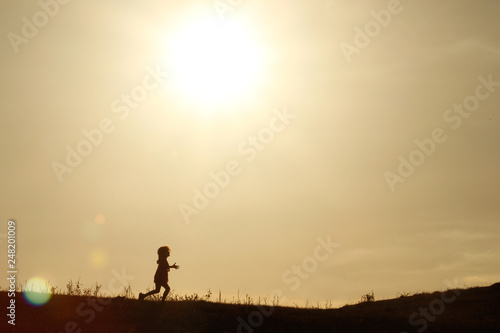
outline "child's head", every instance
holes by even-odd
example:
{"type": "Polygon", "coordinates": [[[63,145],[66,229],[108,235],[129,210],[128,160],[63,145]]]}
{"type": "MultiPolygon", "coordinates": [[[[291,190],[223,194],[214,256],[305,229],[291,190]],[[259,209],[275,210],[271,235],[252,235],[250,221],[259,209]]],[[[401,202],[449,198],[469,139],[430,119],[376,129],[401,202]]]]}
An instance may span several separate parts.
{"type": "Polygon", "coordinates": [[[169,257],[170,253],[170,248],[167,246],[163,246],[159,248],[157,252],[159,257],[164,258],[165,258],[169,257]]]}

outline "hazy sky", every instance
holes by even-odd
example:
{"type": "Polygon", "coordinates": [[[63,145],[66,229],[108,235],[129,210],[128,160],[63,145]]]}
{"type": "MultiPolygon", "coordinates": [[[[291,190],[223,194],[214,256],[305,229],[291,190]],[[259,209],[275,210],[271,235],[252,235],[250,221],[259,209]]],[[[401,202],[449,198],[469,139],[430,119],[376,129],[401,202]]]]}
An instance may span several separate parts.
{"type": "Polygon", "coordinates": [[[445,279],[470,286],[499,282],[500,230],[500,67],[499,2],[490,0],[350,1],[247,0],[230,7],[223,1],[69,1],[66,5],[46,0],[37,1],[1,1],[0,94],[1,231],[4,237],[10,217],[18,221],[18,280],[23,282],[36,275],[63,289],[70,279],[80,279],[87,287],[96,280],[106,286],[117,269],[135,277],[130,283],[135,294],[153,285],[158,246],[169,245],[172,251],[170,262],[182,266],[170,272],[170,284],[175,293],[203,293],[209,288],[230,300],[237,293],[264,297],[279,289],[288,304],[332,300],[336,306],[358,301],[362,295],[373,290],[376,299],[395,297],[397,293],[446,289],[445,279]]]}

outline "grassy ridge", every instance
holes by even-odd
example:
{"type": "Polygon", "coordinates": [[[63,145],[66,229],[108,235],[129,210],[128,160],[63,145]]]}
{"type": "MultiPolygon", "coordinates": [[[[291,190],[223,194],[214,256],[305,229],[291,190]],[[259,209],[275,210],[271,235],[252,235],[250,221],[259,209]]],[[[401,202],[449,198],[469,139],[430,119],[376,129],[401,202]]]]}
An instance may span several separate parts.
{"type": "MultiPolygon", "coordinates": [[[[4,315],[0,324],[1,332],[51,332],[55,333],[102,332],[245,332],[416,332],[489,332],[500,330],[500,283],[489,287],[481,287],[415,295],[388,300],[361,303],[336,309],[302,309],[298,308],[227,304],[202,301],[173,301],[162,304],[152,301],[140,301],[122,298],[98,298],[81,296],[53,295],[50,301],[42,307],[33,307],[27,304],[20,294],[16,294],[16,325],[14,331],[4,315]]],[[[8,305],[7,292],[0,292],[1,304],[8,305]]]]}

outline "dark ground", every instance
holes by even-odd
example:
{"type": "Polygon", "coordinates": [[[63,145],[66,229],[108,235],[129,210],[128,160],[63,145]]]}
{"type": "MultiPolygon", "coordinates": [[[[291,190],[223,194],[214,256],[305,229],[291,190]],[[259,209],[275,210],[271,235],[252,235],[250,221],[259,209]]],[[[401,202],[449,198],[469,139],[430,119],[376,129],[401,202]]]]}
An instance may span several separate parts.
{"type": "Polygon", "coordinates": [[[6,292],[0,292],[0,300],[3,310],[0,332],[48,332],[59,333],[104,332],[150,333],[161,332],[309,332],[418,332],[500,332],[500,282],[489,287],[481,287],[422,294],[381,301],[345,306],[338,309],[303,309],[265,306],[259,309],[256,305],[244,305],[224,304],[201,301],[172,301],[163,305],[153,301],[141,301],[126,299],[96,298],[80,296],[54,295],[47,304],[41,307],[33,307],[27,304],[20,293],[16,295],[16,326],[8,325],[6,313],[9,299],[6,292]]]}

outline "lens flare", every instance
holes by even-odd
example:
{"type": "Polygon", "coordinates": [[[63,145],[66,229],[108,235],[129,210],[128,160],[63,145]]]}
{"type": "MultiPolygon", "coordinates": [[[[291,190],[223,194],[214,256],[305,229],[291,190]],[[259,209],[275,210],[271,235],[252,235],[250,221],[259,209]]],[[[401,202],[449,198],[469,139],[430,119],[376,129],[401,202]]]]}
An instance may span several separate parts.
{"type": "Polygon", "coordinates": [[[88,260],[90,265],[95,268],[101,268],[105,267],[108,262],[108,256],[106,252],[102,250],[98,249],[94,249],[89,255],[88,260]]]}
{"type": "Polygon", "coordinates": [[[99,225],[101,225],[105,223],[106,219],[104,215],[102,214],[97,214],[95,218],[95,223],[99,225]]]}
{"type": "Polygon", "coordinates": [[[45,304],[50,300],[51,296],[51,287],[48,281],[42,278],[38,277],[33,277],[28,280],[24,288],[23,295],[25,299],[30,305],[37,306],[41,306],[45,304]]]}

